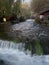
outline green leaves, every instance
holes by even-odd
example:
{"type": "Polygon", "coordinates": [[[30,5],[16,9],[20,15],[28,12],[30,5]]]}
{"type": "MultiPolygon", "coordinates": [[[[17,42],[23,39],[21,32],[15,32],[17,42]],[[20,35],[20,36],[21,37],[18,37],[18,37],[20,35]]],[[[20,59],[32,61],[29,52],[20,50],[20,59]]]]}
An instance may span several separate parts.
{"type": "Polygon", "coordinates": [[[41,55],[43,54],[43,52],[42,48],[40,44],[40,40],[35,40],[35,44],[37,44],[35,46],[36,50],[36,54],[41,55]]]}
{"type": "Polygon", "coordinates": [[[16,1],[14,4],[14,0],[0,0],[0,13],[2,16],[3,12],[4,9],[5,13],[4,15],[6,16],[9,15],[14,12],[17,13],[19,11],[20,1],[16,1]],[[13,6],[13,7],[12,8],[12,6],[13,6]]]}

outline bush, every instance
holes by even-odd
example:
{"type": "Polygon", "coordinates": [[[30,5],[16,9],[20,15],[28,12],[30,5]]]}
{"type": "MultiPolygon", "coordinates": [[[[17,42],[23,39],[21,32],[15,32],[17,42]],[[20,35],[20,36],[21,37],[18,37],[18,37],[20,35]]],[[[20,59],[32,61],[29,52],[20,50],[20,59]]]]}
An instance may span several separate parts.
{"type": "Polygon", "coordinates": [[[49,22],[48,21],[47,26],[49,26],[49,22]]]}
{"type": "Polygon", "coordinates": [[[35,44],[36,54],[41,55],[43,54],[43,52],[42,48],[40,44],[40,40],[36,39],[38,40],[35,40],[35,42],[36,46],[35,44]]]}
{"type": "Polygon", "coordinates": [[[20,41],[19,37],[18,39],[17,37],[16,39],[12,41],[15,43],[19,43],[20,41]]]}
{"type": "Polygon", "coordinates": [[[42,24],[41,23],[40,19],[35,18],[37,19],[35,19],[36,23],[42,24]]]}

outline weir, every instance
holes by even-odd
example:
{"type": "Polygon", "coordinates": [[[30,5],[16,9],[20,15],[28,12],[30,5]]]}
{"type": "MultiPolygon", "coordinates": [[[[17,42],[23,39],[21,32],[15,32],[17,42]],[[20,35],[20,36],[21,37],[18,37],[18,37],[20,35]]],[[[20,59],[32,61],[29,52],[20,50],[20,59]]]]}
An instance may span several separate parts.
{"type": "Polygon", "coordinates": [[[49,65],[49,55],[45,56],[45,55],[40,56],[36,55],[35,57],[35,55],[31,56],[30,54],[28,54],[27,55],[21,50],[18,49],[23,49],[22,43],[16,44],[12,43],[14,42],[0,40],[0,65],[37,65],[35,64],[40,65],[49,65]]]}
{"type": "Polygon", "coordinates": [[[25,48],[23,47],[25,46],[21,43],[14,43],[10,41],[6,41],[0,40],[0,48],[2,48],[4,50],[3,48],[10,49],[16,49],[14,50],[19,49],[25,48]]]}

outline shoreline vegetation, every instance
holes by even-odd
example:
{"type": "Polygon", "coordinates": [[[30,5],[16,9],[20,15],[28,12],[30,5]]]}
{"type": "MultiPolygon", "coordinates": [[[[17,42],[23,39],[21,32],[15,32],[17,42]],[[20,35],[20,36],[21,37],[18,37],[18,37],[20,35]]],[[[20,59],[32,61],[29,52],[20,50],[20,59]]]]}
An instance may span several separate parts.
{"type": "Polygon", "coordinates": [[[48,26],[49,28],[49,21],[48,20],[43,22],[43,21],[39,19],[35,19],[36,23],[44,26],[48,26]]]}

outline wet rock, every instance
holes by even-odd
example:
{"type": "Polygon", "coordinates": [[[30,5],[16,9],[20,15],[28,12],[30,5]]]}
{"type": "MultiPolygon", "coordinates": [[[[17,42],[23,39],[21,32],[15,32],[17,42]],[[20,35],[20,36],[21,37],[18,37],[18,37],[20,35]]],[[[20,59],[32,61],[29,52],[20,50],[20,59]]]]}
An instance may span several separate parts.
{"type": "Polygon", "coordinates": [[[5,64],[3,60],[0,60],[0,64],[3,65],[5,64]]]}
{"type": "Polygon", "coordinates": [[[40,39],[40,43],[43,50],[44,55],[45,54],[49,54],[49,39],[45,37],[41,38],[40,39]]]}
{"type": "Polygon", "coordinates": [[[4,60],[0,60],[0,65],[7,65],[4,60]]]}
{"type": "Polygon", "coordinates": [[[40,44],[43,50],[44,55],[45,54],[49,54],[49,27],[44,26],[40,25],[39,28],[40,28],[39,32],[38,37],[40,40],[40,44]]]}

